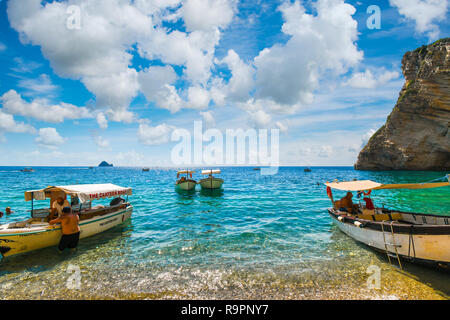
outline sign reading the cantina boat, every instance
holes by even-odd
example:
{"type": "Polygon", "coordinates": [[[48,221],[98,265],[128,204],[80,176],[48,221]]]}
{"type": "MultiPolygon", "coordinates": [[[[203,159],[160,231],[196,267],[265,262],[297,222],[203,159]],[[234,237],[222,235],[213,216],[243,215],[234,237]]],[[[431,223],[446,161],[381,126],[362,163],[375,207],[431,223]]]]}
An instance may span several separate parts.
{"type": "Polygon", "coordinates": [[[125,195],[127,194],[127,190],[126,189],[124,190],[118,190],[106,192],[96,193],[89,194],[89,197],[91,200],[96,199],[107,198],[121,195],[125,195]]]}

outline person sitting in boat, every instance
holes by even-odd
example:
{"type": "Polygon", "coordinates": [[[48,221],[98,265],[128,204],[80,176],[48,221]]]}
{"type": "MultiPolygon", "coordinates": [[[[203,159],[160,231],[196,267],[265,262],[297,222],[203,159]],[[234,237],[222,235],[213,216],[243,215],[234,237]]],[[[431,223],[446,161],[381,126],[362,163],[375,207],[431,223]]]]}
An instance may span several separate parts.
{"type": "Polygon", "coordinates": [[[182,182],[186,181],[186,176],[185,178],[184,176],[180,178],[180,182],[182,182]]]}
{"type": "Polygon", "coordinates": [[[124,199],[120,197],[116,197],[118,198],[114,198],[111,202],[110,200],[110,206],[114,206],[119,205],[126,202],[125,199],[124,199]]]}
{"type": "Polygon", "coordinates": [[[58,247],[59,252],[61,252],[68,247],[71,251],[75,251],[77,247],[79,240],[80,233],[79,222],[79,217],[75,212],[74,214],[70,207],[64,207],[62,210],[62,216],[50,221],[49,224],[52,225],[57,223],[61,223],[62,236],[60,241],[58,247]]]}
{"type": "Polygon", "coordinates": [[[346,211],[350,213],[352,213],[354,209],[354,205],[352,201],[353,194],[351,192],[347,192],[346,196],[339,200],[338,207],[340,211],[346,211]]]}
{"type": "Polygon", "coordinates": [[[62,197],[60,195],[53,203],[51,207],[51,210],[50,215],[51,219],[56,216],[57,217],[61,217],[63,208],[68,207],[70,207],[70,205],[68,201],[62,197]]]}

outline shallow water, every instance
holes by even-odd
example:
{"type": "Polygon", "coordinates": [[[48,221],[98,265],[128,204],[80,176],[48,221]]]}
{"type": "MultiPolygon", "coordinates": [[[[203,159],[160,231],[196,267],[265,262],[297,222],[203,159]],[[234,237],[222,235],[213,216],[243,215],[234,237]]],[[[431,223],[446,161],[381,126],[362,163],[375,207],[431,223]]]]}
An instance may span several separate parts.
{"type": "MultiPolygon", "coordinates": [[[[223,168],[221,177],[225,180],[222,192],[211,194],[198,191],[192,194],[175,192],[176,171],[172,169],[152,169],[146,173],[139,168],[36,168],[34,173],[24,173],[13,167],[2,167],[0,171],[0,179],[3,190],[0,209],[10,205],[15,212],[12,216],[0,219],[0,223],[26,218],[31,205],[23,200],[23,191],[51,185],[86,183],[112,183],[133,188],[134,195],[129,198],[135,208],[131,221],[104,233],[80,241],[78,253],[58,255],[55,247],[5,259],[0,262],[0,297],[7,299],[66,299],[73,298],[96,299],[171,299],[186,298],[217,299],[234,298],[299,299],[445,299],[450,295],[450,274],[407,264],[403,272],[388,264],[385,257],[355,242],[340,232],[333,224],[326,211],[330,203],[322,182],[334,180],[370,179],[384,183],[427,181],[444,176],[445,172],[361,172],[348,168],[312,168],[312,173],[305,173],[302,168],[281,168],[275,176],[264,176],[250,168],[223,168]],[[381,269],[381,287],[373,290],[367,286],[368,276],[367,270],[373,264],[381,269]],[[79,268],[81,276],[80,290],[71,288],[69,266],[79,268]]],[[[438,213],[450,215],[450,200],[448,187],[433,190],[373,191],[376,204],[407,211],[438,213]]],[[[344,194],[335,191],[335,198],[344,194]]]]}

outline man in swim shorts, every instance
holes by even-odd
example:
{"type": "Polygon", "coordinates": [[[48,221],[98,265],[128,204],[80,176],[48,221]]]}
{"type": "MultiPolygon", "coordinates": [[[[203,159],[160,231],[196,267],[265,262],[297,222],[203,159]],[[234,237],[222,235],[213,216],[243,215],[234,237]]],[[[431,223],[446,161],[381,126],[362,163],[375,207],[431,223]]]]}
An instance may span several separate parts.
{"type": "Polygon", "coordinates": [[[77,247],[79,239],[80,234],[79,221],[79,217],[77,214],[73,213],[70,207],[64,207],[62,210],[62,216],[49,222],[52,225],[57,223],[61,223],[62,232],[62,236],[60,242],[57,249],[61,252],[68,247],[71,251],[75,251],[77,247]]]}

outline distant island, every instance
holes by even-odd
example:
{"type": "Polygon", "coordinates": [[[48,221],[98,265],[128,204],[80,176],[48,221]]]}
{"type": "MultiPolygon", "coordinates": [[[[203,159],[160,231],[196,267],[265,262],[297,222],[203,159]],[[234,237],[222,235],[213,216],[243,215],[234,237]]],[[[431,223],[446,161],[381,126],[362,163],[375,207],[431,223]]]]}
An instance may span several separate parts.
{"type": "Polygon", "coordinates": [[[108,162],[104,161],[103,161],[97,166],[100,167],[113,167],[113,164],[109,164],[108,162]]]}
{"type": "Polygon", "coordinates": [[[367,144],[360,153],[354,168],[358,170],[439,170],[446,171],[450,170],[450,58],[450,38],[446,38],[429,45],[425,45],[405,54],[402,61],[402,70],[406,81],[400,93],[397,103],[385,124],[372,136],[367,144]]]}

